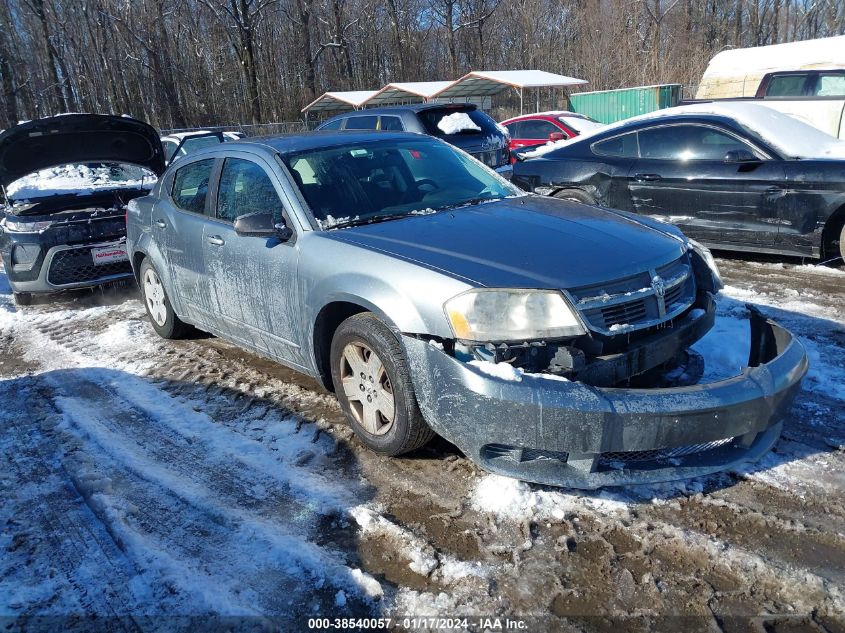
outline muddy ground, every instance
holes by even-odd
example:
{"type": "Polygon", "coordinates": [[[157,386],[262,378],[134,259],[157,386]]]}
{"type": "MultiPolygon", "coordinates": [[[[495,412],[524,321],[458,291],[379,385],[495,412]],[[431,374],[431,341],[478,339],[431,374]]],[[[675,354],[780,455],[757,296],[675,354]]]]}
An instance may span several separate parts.
{"type": "Polygon", "coordinates": [[[479,630],[474,616],[539,616],[525,621],[530,630],[845,631],[845,273],[792,264],[719,258],[727,287],[720,303],[735,311],[739,301],[755,302],[806,341],[814,368],[791,412],[779,445],[759,463],[742,470],[675,484],[585,493],[524,484],[486,474],[442,439],[412,455],[394,460],[376,456],[358,445],[333,398],[308,379],[208,335],[174,343],[156,338],[132,287],[60,296],[23,309],[13,305],[4,278],[0,284],[0,486],[0,613],[23,628],[43,624],[42,616],[77,616],[62,627],[85,629],[94,613],[108,630],[159,630],[189,625],[148,615],[233,615],[283,630],[307,630],[304,617],[436,615],[471,616],[469,628],[479,630]]]}

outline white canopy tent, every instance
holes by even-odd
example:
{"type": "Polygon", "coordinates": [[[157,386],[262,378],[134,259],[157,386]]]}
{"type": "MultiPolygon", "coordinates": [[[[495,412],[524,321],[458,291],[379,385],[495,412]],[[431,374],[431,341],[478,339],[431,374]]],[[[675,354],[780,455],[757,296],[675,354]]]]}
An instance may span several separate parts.
{"type": "Polygon", "coordinates": [[[520,100],[520,113],[523,112],[524,89],[550,88],[565,87],[588,84],[586,80],[556,74],[539,70],[511,70],[509,71],[474,71],[469,73],[433,95],[433,99],[440,100],[460,98],[492,96],[500,93],[508,89],[513,89],[518,92],[520,100]]]}
{"type": "Polygon", "coordinates": [[[301,111],[307,114],[310,112],[330,112],[350,109],[357,109],[361,107],[373,96],[380,91],[374,90],[364,90],[360,91],[325,92],[319,97],[304,107],[301,111]]]}
{"type": "Polygon", "coordinates": [[[397,103],[415,103],[432,101],[445,102],[457,100],[484,100],[509,89],[517,90],[520,100],[520,112],[523,112],[524,89],[555,88],[587,84],[584,80],[538,70],[510,70],[506,71],[473,71],[455,81],[397,82],[388,84],[379,90],[369,90],[338,92],[326,92],[303,108],[302,113],[320,112],[324,113],[397,103]]]}
{"type": "Polygon", "coordinates": [[[378,91],[367,101],[366,106],[375,106],[402,103],[421,102],[428,101],[434,94],[451,85],[454,81],[430,81],[428,82],[397,82],[388,84],[378,91]]]}

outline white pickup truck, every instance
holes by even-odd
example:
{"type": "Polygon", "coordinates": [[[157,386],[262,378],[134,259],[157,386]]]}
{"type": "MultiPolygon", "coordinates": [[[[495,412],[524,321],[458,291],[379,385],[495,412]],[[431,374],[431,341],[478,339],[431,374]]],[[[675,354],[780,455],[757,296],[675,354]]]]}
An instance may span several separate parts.
{"type": "Polygon", "coordinates": [[[744,49],[726,50],[714,56],[703,76],[696,94],[696,100],[759,99],[766,106],[796,117],[835,137],[845,140],[845,35],[806,41],[744,49]]]}

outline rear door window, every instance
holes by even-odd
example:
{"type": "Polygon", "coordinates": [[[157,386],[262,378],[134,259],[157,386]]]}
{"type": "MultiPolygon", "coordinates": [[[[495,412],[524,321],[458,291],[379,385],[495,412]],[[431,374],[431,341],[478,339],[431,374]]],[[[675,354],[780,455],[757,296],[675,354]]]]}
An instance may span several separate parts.
{"type": "Polygon", "coordinates": [[[282,203],[268,174],[259,164],[249,160],[237,158],[226,158],[222,169],[218,191],[216,215],[218,219],[233,222],[237,217],[257,212],[271,212],[276,222],[282,221],[282,203]]]}
{"type": "Polygon", "coordinates": [[[377,116],[357,116],[355,117],[350,117],[346,123],[345,129],[350,130],[374,130],[377,128],[378,118],[377,116]]]}
{"type": "Polygon", "coordinates": [[[591,147],[594,155],[631,158],[637,158],[639,154],[637,132],[632,132],[594,143],[591,147]]]}
{"type": "Polygon", "coordinates": [[[532,139],[547,139],[551,133],[563,133],[562,129],[547,121],[538,119],[528,120],[522,122],[521,138],[532,139]]]}
{"type": "Polygon", "coordinates": [[[340,129],[341,124],[343,121],[343,119],[336,119],[338,120],[330,121],[327,123],[320,126],[320,130],[336,130],[340,129]]]}
{"type": "Polygon", "coordinates": [[[803,96],[805,93],[805,86],[808,76],[807,74],[791,74],[787,75],[777,75],[772,77],[769,82],[766,91],[766,97],[782,97],[803,96]]]}
{"type": "Polygon", "coordinates": [[[205,212],[209,184],[209,180],[214,163],[214,159],[208,159],[190,163],[177,170],[173,180],[172,199],[177,207],[186,211],[201,214],[205,212]]]}
{"type": "Polygon", "coordinates": [[[380,116],[380,129],[386,131],[402,131],[403,127],[402,122],[400,118],[395,116],[380,116]]]}

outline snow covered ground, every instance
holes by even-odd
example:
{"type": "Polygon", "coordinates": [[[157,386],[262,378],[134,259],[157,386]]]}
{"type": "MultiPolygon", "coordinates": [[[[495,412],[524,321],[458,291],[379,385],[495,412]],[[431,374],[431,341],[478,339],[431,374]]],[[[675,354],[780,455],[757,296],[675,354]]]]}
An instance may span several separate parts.
{"type": "MultiPolygon", "coordinates": [[[[760,630],[776,630],[766,622],[782,615],[801,630],[833,630],[845,604],[845,272],[786,264],[720,259],[727,286],[719,302],[717,334],[735,341],[712,366],[721,370],[743,361],[744,302],[752,302],[800,336],[813,365],[777,448],[760,463],[735,472],[673,484],[585,493],[535,486],[484,473],[443,440],[403,459],[385,459],[359,447],[333,399],[305,378],[210,336],[170,343],[155,336],[132,289],[67,295],[20,310],[13,304],[4,274],[0,274],[0,617],[34,625],[41,616],[67,617],[59,628],[83,630],[95,613],[106,630],[193,629],[195,622],[146,616],[239,616],[255,627],[308,630],[303,618],[398,615],[536,615],[535,630],[556,629],[563,621],[574,630],[602,628],[593,615],[688,615],[682,630],[718,630],[733,616],[755,616],[760,630]]],[[[719,347],[702,342],[711,355],[719,347]]]]}

